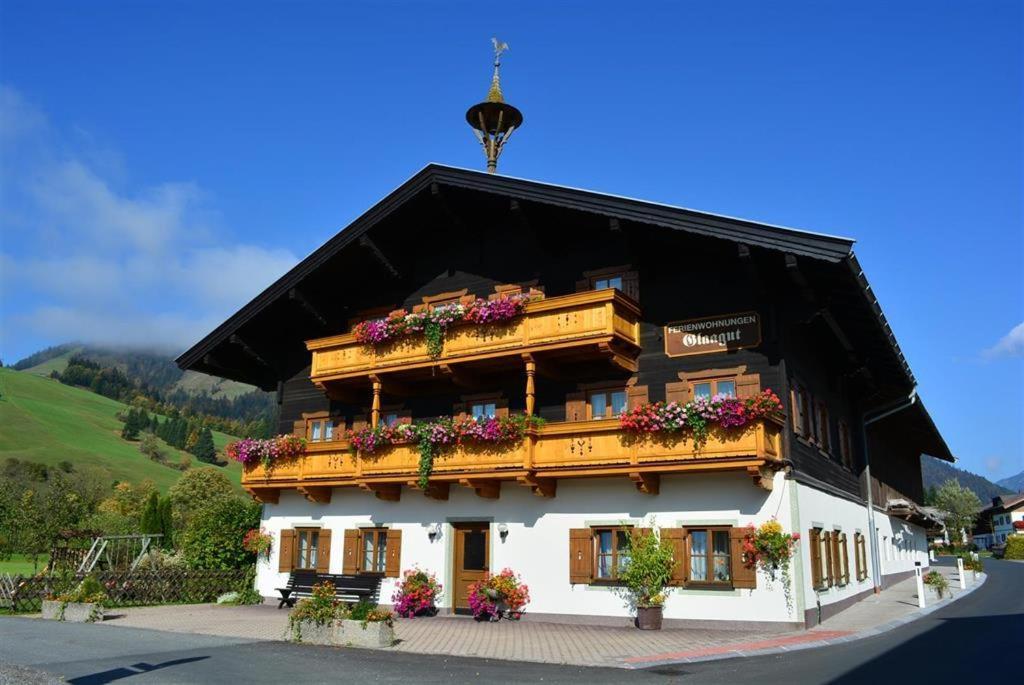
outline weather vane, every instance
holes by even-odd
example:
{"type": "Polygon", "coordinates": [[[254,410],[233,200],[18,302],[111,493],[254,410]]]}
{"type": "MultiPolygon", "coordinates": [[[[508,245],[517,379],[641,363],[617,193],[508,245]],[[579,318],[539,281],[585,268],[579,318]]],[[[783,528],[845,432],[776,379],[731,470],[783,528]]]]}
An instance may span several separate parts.
{"type": "Polygon", "coordinates": [[[486,100],[470,108],[466,114],[466,118],[482,146],[487,160],[487,172],[496,173],[497,161],[505,144],[515,130],[521,126],[523,119],[521,112],[516,108],[504,102],[503,94],[501,90],[499,72],[502,53],[509,49],[508,44],[500,41],[495,37],[491,39],[494,50],[494,71],[490,88],[486,100]]]}

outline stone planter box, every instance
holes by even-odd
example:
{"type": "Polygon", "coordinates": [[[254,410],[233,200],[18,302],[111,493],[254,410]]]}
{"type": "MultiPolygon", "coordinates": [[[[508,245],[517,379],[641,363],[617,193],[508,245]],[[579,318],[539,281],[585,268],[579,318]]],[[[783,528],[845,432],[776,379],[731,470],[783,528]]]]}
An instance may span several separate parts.
{"type": "Polygon", "coordinates": [[[395,641],[395,633],[393,627],[384,622],[367,622],[364,629],[362,621],[350,620],[342,620],[341,625],[340,644],[359,647],[367,647],[374,648],[391,647],[395,641]]]}
{"type": "Polygon", "coordinates": [[[68,622],[84,623],[96,620],[103,620],[103,609],[100,605],[92,603],[69,603],[65,605],[63,615],[61,617],[61,608],[62,602],[54,600],[43,600],[42,605],[42,618],[50,620],[62,620],[68,622]]]}
{"type": "Polygon", "coordinates": [[[947,588],[940,597],[936,589],[926,584],[925,587],[925,596],[927,604],[931,604],[950,597],[951,595],[951,589],[947,588]]]}
{"type": "Polygon", "coordinates": [[[350,646],[376,648],[391,647],[395,641],[394,629],[383,622],[367,622],[365,629],[361,621],[349,620],[342,620],[333,624],[321,625],[311,622],[302,622],[299,627],[299,638],[290,637],[294,641],[310,644],[336,646],[350,646]]]}

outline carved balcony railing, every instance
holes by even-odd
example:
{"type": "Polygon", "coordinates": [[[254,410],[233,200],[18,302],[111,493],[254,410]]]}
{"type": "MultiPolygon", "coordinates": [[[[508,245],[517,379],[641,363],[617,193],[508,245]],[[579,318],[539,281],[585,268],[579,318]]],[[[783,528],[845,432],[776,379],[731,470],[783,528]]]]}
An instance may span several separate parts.
{"type": "Polygon", "coordinates": [[[456,365],[521,355],[590,354],[607,357],[615,363],[632,371],[636,370],[635,357],[639,349],[639,309],[634,301],[616,290],[608,289],[547,298],[528,303],[522,315],[505,324],[486,325],[458,324],[446,331],[442,352],[437,358],[429,356],[424,336],[410,335],[380,346],[358,343],[352,333],[306,341],[307,349],[312,352],[311,381],[322,387],[329,383],[366,378],[375,374],[412,371],[440,366],[444,369],[456,365]]]}
{"type": "MultiPolygon", "coordinates": [[[[559,479],[586,477],[622,477],[631,479],[640,491],[656,495],[661,475],[690,472],[743,471],[754,478],[755,484],[770,490],[773,474],[782,465],[781,424],[773,419],[762,419],[741,429],[713,429],[702,446],[696,446],[691,438],[649,436],[642,438],[626,433],[615,420],[554,423],[529,431],[521,441],[498,445],[467,445],[447,450],[435,459],[426,495],[446,500],[451,484],[470,487],[483,497],[498,498],[503,481],[531,487],[537,495],[553,496],[559,479]]],[[[267,468],[255,463],[245,467],[242,483],[248,491],[260,500],[274,502],[282,489],[296,489],[312,501],[329,502],[334,487],[358,487],[375,493],[381,499],[398,500],[403,486],[415,488],[419,475],[419,451],[414,444],[393,445],[368,454],[355,453],[346,440],[310,444],[305,455],[267,468]]]]}

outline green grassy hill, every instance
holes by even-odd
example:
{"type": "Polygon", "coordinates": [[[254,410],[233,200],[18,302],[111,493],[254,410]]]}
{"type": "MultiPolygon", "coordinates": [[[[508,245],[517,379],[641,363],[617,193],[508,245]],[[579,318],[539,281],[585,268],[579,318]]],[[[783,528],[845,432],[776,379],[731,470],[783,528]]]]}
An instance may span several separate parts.
{"type": "MultiPolygon", "coordinates": [[[[11,457],[51,465],[67,460],[75,464],[99,466],[109,471],[113,479],[137,482],[149,478],[164,491],[180,477],[180,471],[153,461],[139,451],[137,442],[129,442],[119,438],[122,424],[115,416],[126,408],[124,404],[85,390],[63,385],[56,381],[29,372],[0,368],[0,460],[11,457]]],[[[186,453],[163,444],[169,462],[175,463],[186,453]]],[[[213,432],[215,445],[220,452],[232,438],[221,433],[213,432]]],[[[240,479],[240,466],[233,463],[224,470],[236,484],[240,479]]],[[[193,463],[199,467],[203,464],[193,459],[193,463]]]]}
{"type": "Polygon", "coordinates": [[[82,347],[74,347],[59,355],[50,358],[24,370],[25,373],[48,377],[53,371],[63,372],[66,368],[71,357],[81,351],[82,347]]]}

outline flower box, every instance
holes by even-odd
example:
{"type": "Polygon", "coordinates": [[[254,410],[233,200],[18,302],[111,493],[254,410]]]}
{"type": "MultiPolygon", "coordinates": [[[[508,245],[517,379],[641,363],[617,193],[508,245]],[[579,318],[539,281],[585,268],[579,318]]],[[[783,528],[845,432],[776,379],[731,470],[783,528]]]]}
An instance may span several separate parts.
{"type": "Polygon", "coordinates": [[[925,585],[925,595],[927,604],[937,602],[950,596],[951,594],[950,589],[941,590],[941,591],[936,588],[929,585],[925,585]]]}
{"type": "Polygon", "coordinates": [[[297,621],[291,635],[293,641],[302,643],[329,646],[339,644],[338,638],[342,629],[338,623],[318,623],[314,621],[297,621]]]}
{"type": "Polygon", "coordinates": [[[81,623],[92,622],[103,619],[103,606],[97,603],[83,603],[71,602],[65,603],[58,600],[42,600],[42,619],[81,623]]]}
{"type": "Polygon", "coordinates": [[[386,621],[364,622],[357,620],[342,620],[336,635],[339,644],[358,647],[375,648],[391,647],[395,642],[395,634],[393,626],[386,621]]]}

